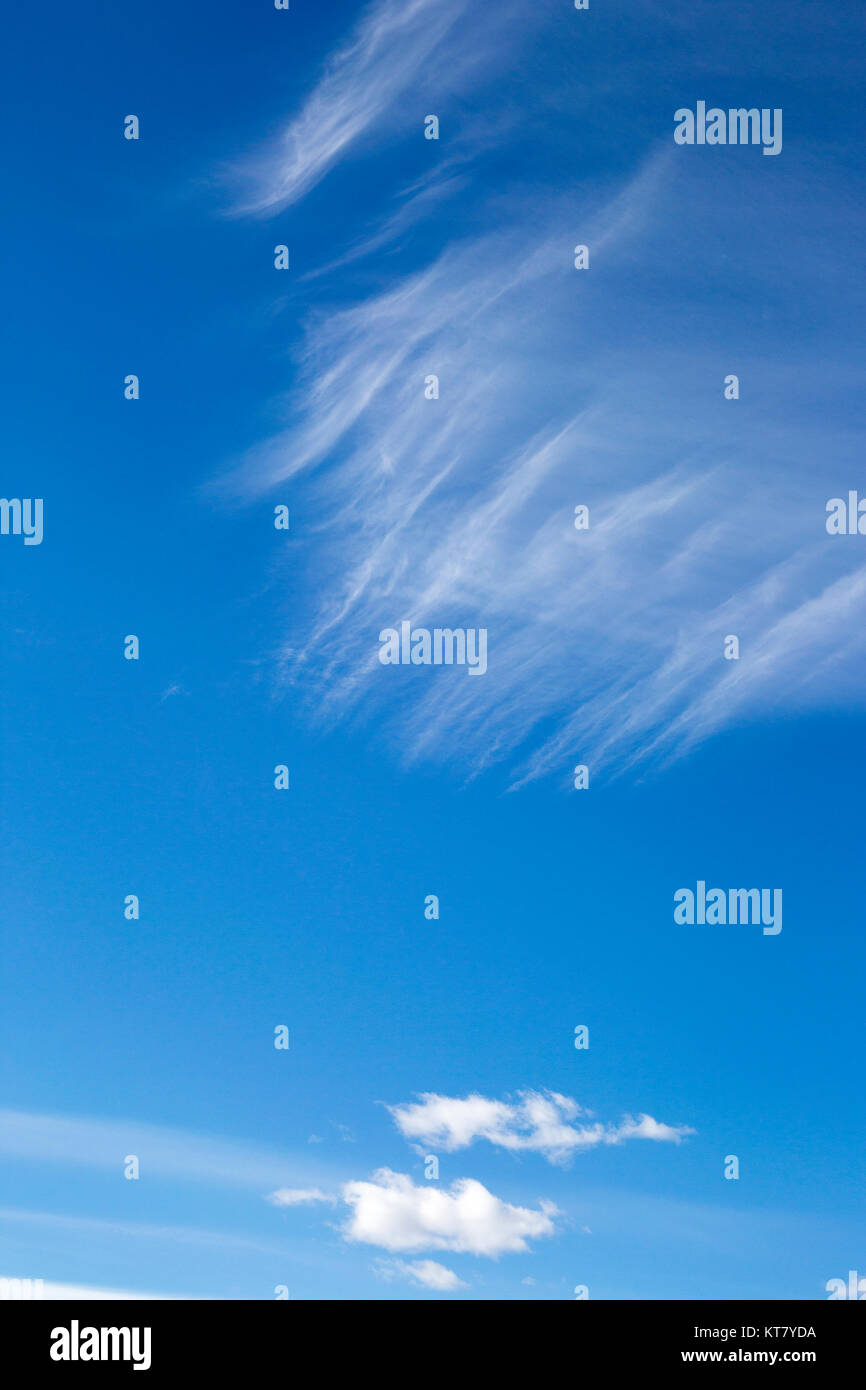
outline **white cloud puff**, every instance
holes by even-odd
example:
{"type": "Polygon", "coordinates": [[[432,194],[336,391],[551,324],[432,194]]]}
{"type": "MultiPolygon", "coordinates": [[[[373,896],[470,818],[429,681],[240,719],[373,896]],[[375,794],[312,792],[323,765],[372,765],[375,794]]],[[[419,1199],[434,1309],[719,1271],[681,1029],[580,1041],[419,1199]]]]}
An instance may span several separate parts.
{"type": "Polygon", "coordinates": [[[381,1168],[370,1181],[352,1181],[342,1187],[343,1198],[352,1210],[342,1234],[349,1241],[373,1244],[391,1251],[450,1250],[495,1258],[504,1253],[527,1251],[527,1239],[553,1235],[556,1208],[552,1203],[542,1201],[538,1209],[514,1206],[499,1199],[475,1179],[457,1179],[449,1189],[414,1185],[409,1176],[381,1168]]]}
{"type": "Polygon", "coordinates": [[[616,1144],[628,1139],[638,1138],[677,1143],[694,1131],[684,1125],[673,1126],[660,1122],[645,1114],[624,1117],[619,1125],[605,1125],[598,1122],[576,1122],[585,1112],[572,1098],[553,1092],[524,1091],[514,1103],[488,1099],[476,1093],[460,1099],[426,1092],[415,1103],[388,1107],[402,1135],[409,1140],[424,1146],[451,1152],[467,1147],[480,1138],[507,1150],[539,1152],[553,1162],[564,1162],[571,1154],[603,1144],[616,1144]]]}

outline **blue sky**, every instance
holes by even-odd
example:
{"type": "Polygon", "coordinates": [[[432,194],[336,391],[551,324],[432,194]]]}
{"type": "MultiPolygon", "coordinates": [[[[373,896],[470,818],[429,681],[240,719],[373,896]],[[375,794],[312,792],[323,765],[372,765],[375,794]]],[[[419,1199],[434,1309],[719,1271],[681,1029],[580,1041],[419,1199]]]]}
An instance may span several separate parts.
{"type": "Polygon", "coordinates": [[[44,498],[44,543],[3,535],[2,811],[4,824],[0,1140],[0,1273],[57,1286],[181,1297],[430,1299],[671,1298],[824,1298],[826,1281],[866,1267],[862,1163],[862,816],[865,539],[826,534],[826,501],[862,489],[863,232],[861,7],[600,0],[477,7],[459,0],[254,6],[221,4],[20,12],[8,74],[4,496],[44,498]],[[488,630],[489,670],[381,666],[378,633],[402,622],[488,630]],[[674,145],[674,111],[698,103],[784,110],[783,151],[674,145]],[[673,892],[697,884],[783,888],[784,929],[674,924],[673,892]],[[122,138],[126,114],[140,116],[141,140],[122,138]],[[140,376],[141,400],[123,399],[126,374],[140,376]],[[141,920],[124,920],[125,895],[140,896],[141,920]],[[590,246],[590,269],[573,269],[574,245],[590,246]],[[273,529],[275,505],[290,507],[290,531],[273,529]],[[290,246],[291,269],[274,270],[275,245],[290,246]],[[572,788],[574,765],[590,767],[589,790],[572,788]],[[575,505],[590,507],[590,530],[574,530],[575,505]],[[128,633],[142,642],[138,662],[122,658],[128,633]]]}

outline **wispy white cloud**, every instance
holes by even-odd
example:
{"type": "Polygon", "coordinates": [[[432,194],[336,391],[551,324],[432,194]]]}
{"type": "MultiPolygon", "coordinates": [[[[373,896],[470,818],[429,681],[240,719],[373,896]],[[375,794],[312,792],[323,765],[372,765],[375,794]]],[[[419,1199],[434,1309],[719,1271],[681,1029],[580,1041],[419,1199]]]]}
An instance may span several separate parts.
{"type": "Polygon", "coordinates": [[[617,1125],[585,1121],[591,1118],[573,1099],[555,1092],[521,1092],[515,1102],[488,1099],[476,1093],[460,1099],[424,1092],[416,1103],[388,1107],[402,1136],[424,1147],[453,1152],[482,1140],[513,1152],[530,1151],[541,1153],[551,1161],[561,1163],[577,1152],[639,1138],[676,1143],[695,1131],[684,1125],[670,1126],[644,1114],[634,1117],[627,1116],[617,1125]]]}
{"type": "Polygon", "coordinates": [[[301,1189],[291,1189],[283,1188],[275,1191],[269,1195],[268,1200],[272,1204],[279,1207],[290,1207],[312,1205],[323,1203],[335,1203],[337,1199],[335,1193],[329,1193],[317,1188],[301,1189]]]}
{"type": "Polygon", "coordinates": [[[468,1178],[457,1179],[449,1189],[415,1185],[409,1176],[381,1168],[370,1181],[358,1181],[345,1184],[341,1192],[352,1213],[342,1229],[345,1240],[376,1245],[389,1251],[404,1252],[438,1249],[496,1258],[504,1253],[528,1250],[527,1240],[554,1235],[555,1205],[543,1200],[538,1209],[515,1206],[502,1201],[478,1181],[468,1178]]]}
{"type": "MultiPolygon", "coordinates": [[[[811,187],[796,174],[785,183],[785,246],[761,244],[779,218],[778,187],[749,165],[678,163],[672,144],[645,143],[644,162],[618,184],[574,169],[565,126],[554,195],[534,166],[534,96],[520,110],[527,144],[495,95],[478,101],[483,82],[510,54],[531,51],[535,12],[509,2],[481,11],[462,0],[381,0],[367,9],[277,143],[245,167],[255,186],[247,211],[272,211],[300,198],[351,150],[369,149],[422,118],[411,96],[422,74],[472,112],[425,160],[412,183],[341,227],[347,241],[305,279],[341,272],[339,296],[307,321],[285,428],[251,450],[219,483],[226,496],[309,487],[305,508],[312,604],[278,654],[279,680],[294,685],[322,722],[357,715],[394,723],[404,759],[458,759],[473,772],[505,759],[513,788],[550,773],[567,785],[576,762],[607,768],[677,756],[713,733],[772,708],[862,701],[866,643],[852,617],[866,574],[856,549],[832,548],[823,530],[824,457],[833,452],[845,491],[859,456],[856,430],[790,420],[803,370],[831,416],[834,395],[851,398],[850,363],[800,358],[772,331],[763,342],[741,327],[741,303],[760,297],[769,321],[794,300],[804,323],[829,313],[808,272],[810,248],[789,231],[815,215],[811,187]],[[377,661],[378,633],[405,620],[419,626],[486,627],[489,665],[483,681],[454,680],[454,671],[382,670],[377,661]],[[440,250],[376,280],[376,255],[426,215],[440,250]],[[472,178],[473,160],[496,143],[507,143],[524,182],[508,186],[472,178]],[[743,208],[734,245],[706,234],[728,196],[743,208]],[[737,367],[744,399],[722,405],[722,376],[737,367]],[[348,298],[346,266],[365,260],[361,298],[348,298]],[[721,643],[729,632],[741,639],[740,662],[724,662],[721,643]],[[578,534],[571,524],[575,504],[591,506],[591,528],[578,534]],[[575,243],[590,247],[590,270],[571,268],[575,243]],[[439,399],[426,399],[422,384],[431,373],[440,379],[439,399]],[[453,203],[457,191],[474,199],[470,216],[453,203]]],[[[569,71],[551,64],[543,103],[546,138],[552,110],[596,121],[592,87],[576,92],[569,71]]],[[[834,213],[828,188],[817,232],[829,245],[852,220],[834,213]]]]}
{"type": "MultiPolygon", "coordinates": [[[[758,345],[737,350],[744,399],[724,403],[721,383],[731,360],[715,359],[691,325],[660,353],[647,330],[665,287],[647,288],[646,245],[697,245],[710,189],[698,181],[686,215],[676,197],[670,150],[663,151],[620,188],[551,197],[546,191],[504,204],[500,228],[454,241],[429,263],[358,302],[310,319],[286,429],[253,449],[220,485],[243,498],[306,481],[311,590],[317,599],[277,654],[279,679],[310,700],[311,718],[382,717],[395,725],[404,759],[457,759],[476,771],[506,759],[514,786],[551,772],[567,785],[576,762],[608,767],[676,755],[726,726],[776,707],[862,701],[866,635],[852,619],[866,576],[857,548],[836,545],[824,532],[824,500],[848,484],[824,481],[827,442],[812,423],[792,427],[786,418],[793,368],[767,368],[758,345]],[[406,620],[417,626],[486,627],[489,669],[481,680],[454,679],[456,671],[380,667],[377,634],[406,620]],[[570,250],[578,240],[591,246],[591,270],[573,271],[570,250]],[[723,660],[723,638],[731,632],[741,639],[741,661],[723,660]],[[590,506],[590,530],[573,529],[576,504],[590,506]],[[423,382],[433,372],[440,378],[440,399],[426,399],[423,382]]],[[[829,398],[846,389],[844,366],[809,364],[829,398]]],[[[854,465],[853,439],[834,439],[842,479],[854,465]]],[[[768,193],[756,183],[747,196],[756,220],[768,193]]],[[[699,272],[677,251],[686,283],[699,272]]]]}
{"type": "Polygon", "coordinates": [[[83,1301],[122,1301],[137,1300],[158,1301],[171,1300],[176,1296],[145,1292],[64,1283],[41,1279],[37,1281],[11,1276],[0,1276],[0,1301],[53,1301],[60,1300],[83,1301]]]}
{"type": "Polygon", "coordinates": [[[441,1292],[450,1292],[469,1287],[452,1270],[433,1260],[409,1262],[398,1260],[380,1261],[375,1270],[381,1278],[390,1279],[396,1277],[403,1277],[416,1284],[441,1292]]]}
{"type": "Polygon", "coordinates": [[[195,1227],[78,1216],[62,1213],[3,1207],[0,1211],[0,1224],[36,1227],[51,1231],[68,1232],[81,1237],[106,1238],[110,1241],[120,1241],[126,1244],[132,1241],[199,1246],[216,1250],[246,1251],[270,1254],[284,1254],[284,1247],[274,1242],[223,1231],[216,1231],[195,1227]]]}
{"type": "Polygon", "coordinates": [[[422,123],[428,112],[417,105],[419,78],[434,66],[436,91],[440,100],[471,71],[488,64],[497,50],[497,33],[515,7],[514,0],[500,0],[493,11],[488,7],[481,13],[467,0],[379,0],[364,10],[353,33],[331,56],[319,81],[280,135],[256,156],[247,156],[233,172],[251,188],[237,210],[255,214],[271,213],[298,201],[328,173],[336,163],[367,140],[371,131],[388,118],[392,130],[412,124],[421,140],[422,123]]]}
{"type": "Polygon", "coordinates": [[[468,180],[459,168],[460,161],[453,158],[436,167],[415,184],[401,191],[395,199],[395,207],[370,230],[334,260],[308,271],[301,277],[303,281],[312,281],[365,258],[395,242],[426,215],[435,210],[466,187],[468,180]]]}
{"type": "Polygon", "coordinates": [[[182,684],[176,683],[167,687],[160,697],[160,703],[163,703],[170,698],[176,695],[185,695],[189,693],[182,684]]]}
{"type": "MultiPolygon", "coordinates": [[[[0,1154],[13,1158],[78,1165],[114,1170],[121,1180],[125,1155],[134,1154],[139,1158],[142,1174],[189,1181],[216,1186],[234,1186],[256,1190],[289,1186],[293,1180],[303,1182],[313,1177],[313,1165],[308,1153],[300,1160],[256,1145],[128,1120],[107,1120],[0,1110],[0,1154]]],[[[314,1170],[321,1177],[322,1165],[317,1163],[314,1170]]]]}

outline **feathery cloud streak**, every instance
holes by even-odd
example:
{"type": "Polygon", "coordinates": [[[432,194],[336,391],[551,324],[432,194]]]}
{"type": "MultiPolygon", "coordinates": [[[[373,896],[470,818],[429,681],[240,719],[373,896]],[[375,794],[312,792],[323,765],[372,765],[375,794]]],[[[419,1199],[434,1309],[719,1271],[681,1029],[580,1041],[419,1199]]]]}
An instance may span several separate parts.
{"type": "Polygon", "coordinates": [[[0,1156],[120,1170],[125,1154],[136,1153],[144,1170],[153,1176],[223,1186],[257,1189],[284,1183],[289,1177],[304,1177],[312,1167],[310,1159],[296,1160],[259,1146],[132,1121],[79,1118],[0,1110],[0,1156]]]}
{"type": "MultiPolygon", "coordinates": [[[[630,180],[552,193],[523,169],[524,184],[490,194],[488,217],[450,221],[451,238],[436,255],[361,297],[308,318],[286,429],[250,451],[221,487],[244,497],[305,486],[311,605],[278,653],[279,679],[308,697],[311,715],[326,722],[354,714],[391,724],[406,760],[450,760],[475,772],[505,760],[513,787],[547,773],[567,780],[576,761],[613,768],[676,756],[719,730],[770,708],[861,703],[866,636],[852,619],[866,576],[857,546],[836,546],[824,530],[826,440],[813,424],[791,419],[792,382],[802,367],[795,348],[780,362],[778,337],[753,342],[737,328],[728,267],[706,250],[706,227],[726,188],[748,209],[736,271],[745,285],[760,272],[763,292],[820,312],[793,241],[785,261],[775,248],[750,245],[779,215],[774,191],[753,169],[676,164],[672,146],[649,154],[630,180]],[[454,671],[379,666],[378,634],[406,620],[415,626],[486,627],[489,667],[483,680],[467,681],[454,671]],[[721,387],[733,353],[717,354],[687,301],[702,293],[735,348],[744,399],[724,403],[721,387]],[[576,272],[570,259],[577,241],[591,247],[591,270],[576,272]],[[721,650],[729,632],[741,639],[741,660],[726,663],[721,650]],[[574,531],[575,505],[590,506],[590,530],[574,531]],[[439,378],[439,399],[426,399],[423,385],[432,373],[439,378]],[[679,294],[670,296],[670,267],[674,248],[679,294]]],[[[364,109],[363,54],[383,53],[382,44],[356,38],[335,61],[343,99],[364,109]]],[[[809,380],[829,399],[846,395],[846,364],[808,359],[809,380]]],[[[376,235],[329,267],[366,253],[367,272],[401,215],[389,212],[376,235]]],[[[843,491],[856,454],[844,439],[835,491],[843,491]]],[[[384,5],[363,22],[393,35],[397,19],[384,5]]],[[[334,104],[326,78],[303,113],[334,104]]],[[[809,200],[796,181],[786,190],[791,208],[809,200]]],[[[407,216],[419,216],[417,187],[405,201],[407,216]]],[[[291,167],[292,197],[309,186],[291,167]]],[[[381,110],[393,105],[395,88],[384,86],[381,110]]],[[[272,175],[270,191],[282,198],[286,188],[272,175]]]]}
{"type": "Polygon", "coordinates": [[[394,106],[404,99],[398,123],[404,127],[409,119],[417,125],[427,113],[415,107],[413,89],[429,64],[435,64],[437,93],[443,96],[491,59],[497,50],[499,32],[515,10],[514,0],[478,12],[467,0],[382,0],[364,10],[351,37],[330,59],[321,78],[281,136],[235,170],[238,177],[252,185],[250,194],[240,202],[237,212],[260,215],[275,212],[300,200],[390,112],[392,129],[394,106]]]}

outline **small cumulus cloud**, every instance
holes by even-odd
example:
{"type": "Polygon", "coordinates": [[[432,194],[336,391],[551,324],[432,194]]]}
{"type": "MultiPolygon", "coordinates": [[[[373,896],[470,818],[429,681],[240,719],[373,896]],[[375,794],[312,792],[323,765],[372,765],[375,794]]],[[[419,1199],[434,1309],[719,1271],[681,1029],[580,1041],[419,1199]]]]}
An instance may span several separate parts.
{"type": "Polygon", "coordinates": [[[542,1201],[537,1209],[516,1206],[502,1201],[475,1179],[458,1178],[449,1189],[415,1186],[409,1176],[381,1168],[370,1180],[345,1183],[341,1194],[352,1212],[342,1231],[346,1240],[376,1245],[391,1251],[449,1250],[494,1258],[504,1253],[527,1251],[529,1239],[554,1235],[557,1210],[553,1203],[542,1201]]]}
{"type": "Polygon", "coordinates": [[[482,1139],[510,1151],[537,1151],[553,1162],[564,1162],[575,1152],[638,1138],[677,1143],[694,1131],[687,1126],[662,1123],[648,1115],[626,1116],[617,1126],[579,1118],[588,1114],[571,1098],[555,1092],[524,1091],[515,1102],[489,1099],[476,1093],[460,1098],[424,1092],[416,1103],[387,1107],[403,1137],[422,1146],[453,1152],[482,1139]]]}

